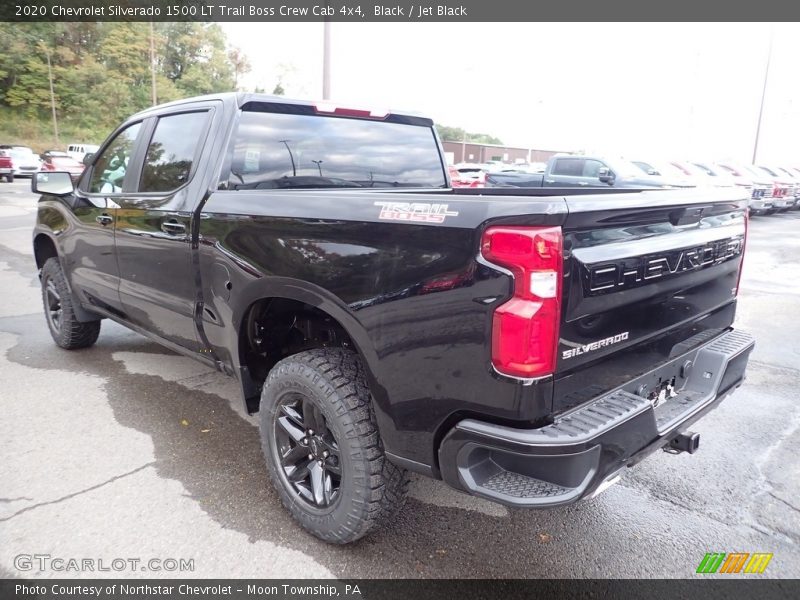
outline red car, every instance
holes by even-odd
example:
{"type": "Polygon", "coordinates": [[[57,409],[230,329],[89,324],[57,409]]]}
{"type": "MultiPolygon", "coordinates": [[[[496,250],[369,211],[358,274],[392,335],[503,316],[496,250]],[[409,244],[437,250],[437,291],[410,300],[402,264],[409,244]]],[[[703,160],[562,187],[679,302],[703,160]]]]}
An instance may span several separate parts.
{"type": "Polygon", "coordinates": [[[7,182],[12,183],[14,180],[14,169],[12,160],[10,154],[5,150],[0,150],[0,179],[5,178],[7,182]]]}
{"type": "Polygon", "coordinates": [[[73,180],[75,180],[80,176],[84,169],[84,165],[83,164],[68,156],[53,156],[47,155],[42,165],[42,171],[64,171],[69,172],[73,180]]]}

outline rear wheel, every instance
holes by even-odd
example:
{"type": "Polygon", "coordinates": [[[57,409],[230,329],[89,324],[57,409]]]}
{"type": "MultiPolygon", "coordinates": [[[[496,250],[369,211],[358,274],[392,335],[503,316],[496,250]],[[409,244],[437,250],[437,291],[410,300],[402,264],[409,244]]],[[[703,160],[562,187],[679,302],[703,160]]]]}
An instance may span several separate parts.
{"type": "Polygon", "coordinates": [[[100,320],[88,322],[80,322],[75,315],[72,296],[67,285],[65,277],[57,258],[53,257],[47,260],[42,268],[41,277],[42,295],[46,319],[51,335],[58,346],[67,349],[76,349],[88,347],[94,344],[98,338],[101,324],[100,320]]]}
{"type": "Polygon", "coordinates": [[[408,483],[407,472],[386,460],[373,414],[370,396],[360,362],[355,354],[343,349],[318,349],[299,353],[281,361],[272,369],[265,383],[261,398],[261,440],[271,479],[284,505],[303,527],[322,540],[342,544],[357,540],[376,527],[388,521],[404,504],[408,483]]]}

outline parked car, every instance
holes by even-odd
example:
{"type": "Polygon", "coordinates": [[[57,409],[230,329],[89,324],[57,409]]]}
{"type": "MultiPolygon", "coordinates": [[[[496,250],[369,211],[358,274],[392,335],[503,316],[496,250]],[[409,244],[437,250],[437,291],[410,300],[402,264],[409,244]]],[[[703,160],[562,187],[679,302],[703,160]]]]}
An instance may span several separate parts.
{"type": "Polygon", "coordinates": [[[67,150],[68,155],[79,162],[83,162],[84,158],[87,154],[92,154],[98,150],[99,146],[91,144],[81,143],[72,143],[68,145],[67,150]]]}
{"type": "Polygon", "coordinates": [[[12,160],[13,172],[15,177],[25,176],[29,177],[40,170],[42,161],[30,148],[21,146],[12,146],[8,151],[12,160]]]}
{"type": "Polygon", "coordinates": [[[679,187],[683,187],[702,186],[709,185],[707,178],[700,173],[686,166],[683,166],[678,163],[669,161],[655,161],[651,160],[647,162],[639,160],[631,160],[630,162],[636,166],[644,173],[649,176],[659,178],[663,183],[679,187]]]}
{"type": "Polygon", "coordinates": [[[64,171],[70,173],[73,179],[77,179],[82,173],[85,168],[83,164],[68,156],[57,156],[47,155],[47,157],[42,164],[42,171],[64,171]]]}
{"type": "Polygon", "coordinates": [[[730,162],[713,164],[712,167],[728,172],[740,183],[748,180],[752,185],[752,191],[749,207],[751,214],[770,214],[776,211],[774,204],[773,196],[775,189],[773,182],[764,173],[743,165],[730,162]]]}
{"type": "Polygon", "coordinates": [[[40,154],[40,158],[44,161],[46,161],[48,157],[65,157],[69,158],[70,157],[68,153],[64,151],[54,150],[47,150],[40,154]]]}
{"type": "MultiPolygon", "coordinates": [[[[106,317],[237,379],[245,410],[259,413],[261,443],[270,478],[284,506],[311,534],[338,545],[359,539],[400,510],[408,485],[407,470],[443,480],[455,489],[513,507],[557,508],[598,494],[653,451],[696,452],[700,436],[688,429],[742,384],[754,339],[733,327],[747,229],[747,199],[733,188],[695,190],[533,189],[449,189],[432,121],[420,116],[349,109],[257,94],[220,94],[156,106],[127,119],[95,153],[77,187],[66,173],[39,173],[32,186],[40,196],[32,241],[48,328],[56,345],[68,350],[92,346],[106,317]],[[112,172],[116,191],[104,192],[112,172]]],[[[627,168],[611,161],[616,181],[623,179],[627,168]]],[[[97,353],[77,355],[73,361],[97,360],[97,353]]]]}
{"type": "Polygon", "coordinates": [[[793,208],[795,203],[794,186],[794,180],[783,173],[773,168],[765,166],[755,166],[751,167],[764,173],[773,181],[773,198],[775,208],[780,211],[785,211],[793,208]]]}
{"type": "Polygon", "coordinates": [[[549,159],[545,172],[540,174],[498,173],[489,175],[487,186],[506,187],[545,187],[628,188],[661,188],[692,187],[691,184],[666,180],[657,175],[650,175],[637,166],[624,159],[578,155],[556,155],[549,159]]]}
{"type": "Polygon", "coordinates": [[[13,183],[14,179],[14,169],[12,159],[9,150],[0,149],[0,179],[5,179],[8,183],[13,183]]]}
{"type": "Polygon", "coordinates": [[[481,187],[485,184],[488,167],[485,165],[473,163],[459,163],[454,166],[458,184],[453,187],[481,187]]]}
{"type": "Polygon", "coordinates": [[[729,174],[723,173],[720,168],[718,173],[711,170],[712,169],[703,168],[697,164],[690,161],[678,160],[672,160],[668,163],[696,181],[699,186],[726,187],[740,187],[745,189],[749,194],[752,189],[752,182],[746,180],[742,182],[737,182],[734,177],[729,174]]]}
{"type": "Polygon", "coordinates": [[[796,169],[789,167],[780,167],[780,170],[785,173],[793,179],[795,183],[794,189],[795,203],[794,208],[800,210],[800,169],[796,169]]]}
{"type": "Polygon", "coordinates": [[[453,188],[472,187],[482,187],[485,181],[483,180],[468,178],[462,178],[462,175],[459,171],[456,166],[451,165],[447,167],[450,178],[450,184],[453,188]]]}

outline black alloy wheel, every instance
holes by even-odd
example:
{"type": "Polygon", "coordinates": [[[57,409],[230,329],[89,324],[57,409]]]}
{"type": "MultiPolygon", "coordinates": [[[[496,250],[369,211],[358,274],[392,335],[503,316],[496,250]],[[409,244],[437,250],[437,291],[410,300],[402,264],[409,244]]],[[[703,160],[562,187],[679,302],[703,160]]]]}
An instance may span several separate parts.
{"type": "Polygon", "coordinates": [[[45,277],[43,281],[46,317],[51,328],[56,332],[60,332],[62,319],[63,310],[61,301],[61,297],[57,289],[54,281],[50,277],[45,277]]]}
{"type": "Polygon", "coordinates": [[[299,499],[316,508],[328,508],[338,499],[342,477],[342,469],[337,441],[329,428],[321,411],[311,400],[296,393],[288,393],[280,400],[279,409],[274,420],[276,451],[285,478],[290,487],[294,489],[299,499]]]}

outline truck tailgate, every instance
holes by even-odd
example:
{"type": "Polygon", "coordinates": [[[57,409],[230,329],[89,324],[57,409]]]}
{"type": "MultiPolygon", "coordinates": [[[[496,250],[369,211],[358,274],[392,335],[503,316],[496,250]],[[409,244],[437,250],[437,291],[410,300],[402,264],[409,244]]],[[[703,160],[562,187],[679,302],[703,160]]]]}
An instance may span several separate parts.
{"type": "Polygon", "coordinates": [[[747,199],[734,190],[661,190],[625,195],[566,197],[569,213],[564,224],[564,285],[553,410],[559,412],[570,409],[700,345],[730,328],[733,320],[738,282],[745,244],[747,199]]]}

